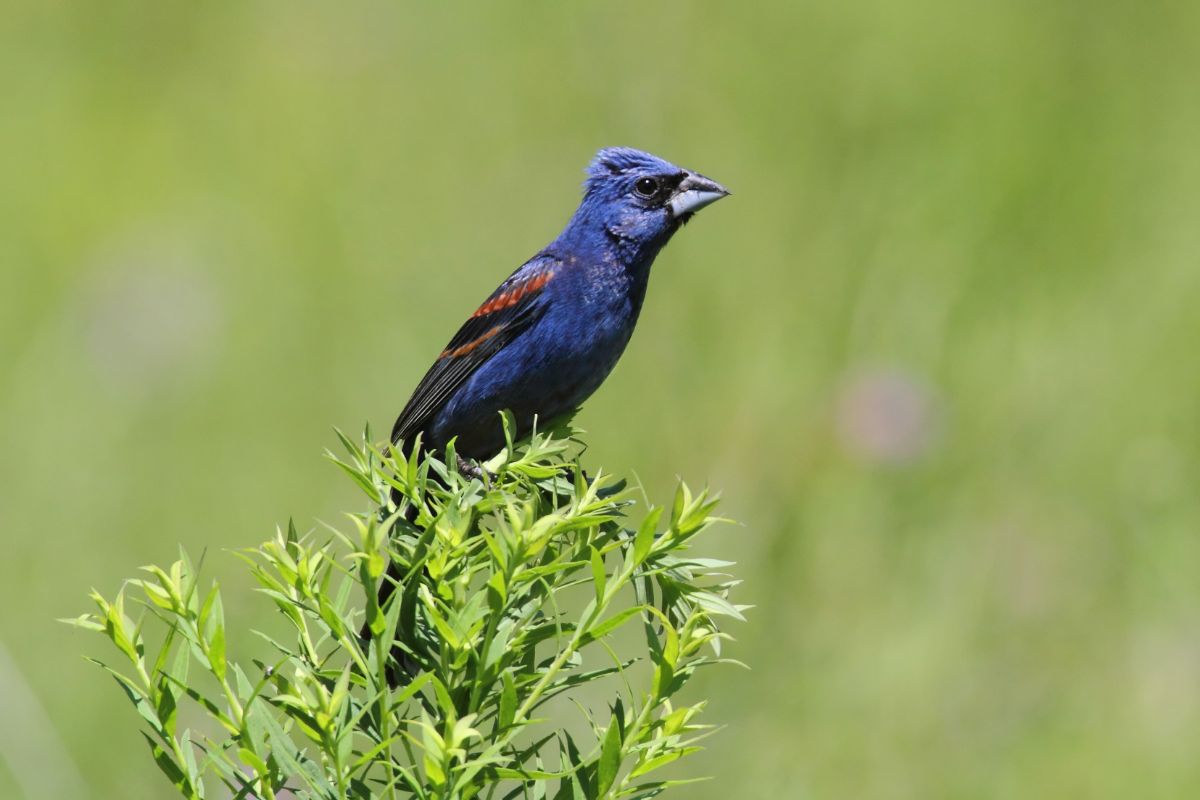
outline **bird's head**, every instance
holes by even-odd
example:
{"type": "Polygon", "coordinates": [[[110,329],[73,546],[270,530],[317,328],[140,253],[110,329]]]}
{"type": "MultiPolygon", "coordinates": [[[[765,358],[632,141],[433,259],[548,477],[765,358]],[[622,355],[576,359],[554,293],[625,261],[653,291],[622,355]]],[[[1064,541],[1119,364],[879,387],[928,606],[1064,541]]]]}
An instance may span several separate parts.
{"type": "Polygon", "coordinates": [[[648,153],[631,148],[614,147],[601,149],[588,168],[584,199],[573,223],[602,229],[605,235],[634,249],[657,251],[677,229],[702,208],[730,194],[723,186],[700,174],[680,167],[648,153]]]}

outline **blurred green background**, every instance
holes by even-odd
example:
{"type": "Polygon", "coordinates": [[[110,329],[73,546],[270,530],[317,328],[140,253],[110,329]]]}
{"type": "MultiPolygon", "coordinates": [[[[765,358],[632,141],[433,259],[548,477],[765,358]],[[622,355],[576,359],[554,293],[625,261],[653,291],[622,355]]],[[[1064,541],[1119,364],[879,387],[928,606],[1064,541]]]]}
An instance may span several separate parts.
{"type": "Polygon", "coordinates": [[[136,731],[136,716],[113,684],[79,658],[100,643],[51,620],[85,611],[89,586],[109,593],[139,564],[170,561],[182,542],[235,592],[234,626],[252,627],[266,613],[222,550],[256,544],[285,518],[333,520],[358,502],[354,488],[320,457],[334,427],[385,429],[462,316],[557,231],[576,204],[584,165],[599,146],[622,143],[645,148],[725,182],[736,196],[702,213],[659,258],[639,330],[619,368],[578,419],[590,432],[590,464],[640,476],[651,496],[665,501],[677,475],[721,489],[733,518],[714,549],[741,561],[742,600],[758,604],[733,653],[754,667],[704,675],[711,720],[729,724],[690,770],[715,779],[678,795],[696,798],[1185,797],[1200,792],[1200,374],[1195,364],[1200,288],[1200,6],[1183,2],[875,2],[408,4],[39,2],[7,7],[0,31],[0,423],[0,798],[171,797],[136,731]]]}

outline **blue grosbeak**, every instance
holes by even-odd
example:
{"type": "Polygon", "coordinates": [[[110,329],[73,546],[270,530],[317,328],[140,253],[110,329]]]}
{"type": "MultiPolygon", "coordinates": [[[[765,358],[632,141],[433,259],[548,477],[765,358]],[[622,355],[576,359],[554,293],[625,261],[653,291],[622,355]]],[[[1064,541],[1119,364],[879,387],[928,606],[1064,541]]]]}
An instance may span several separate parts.
{"type": "Polygon", "coordinates": [[[674,233],[698,210],[729,194],[719,183],[631,147],[601,149],[589,167],[583,200],[561,235],[512,274],[465,322],[428,371],[394,424],[392,442],[411,441],[420,432],[425,446],[439,451],[455,436],[457,453],[477,460],[491,457],[505,445],[498,412],[507,408],[513,413],[518,437],[528,432],[535,416],[545,422],[574,410],[596,390],[615,365],[631,337],[645,294],[651,264],[674,233]]]}

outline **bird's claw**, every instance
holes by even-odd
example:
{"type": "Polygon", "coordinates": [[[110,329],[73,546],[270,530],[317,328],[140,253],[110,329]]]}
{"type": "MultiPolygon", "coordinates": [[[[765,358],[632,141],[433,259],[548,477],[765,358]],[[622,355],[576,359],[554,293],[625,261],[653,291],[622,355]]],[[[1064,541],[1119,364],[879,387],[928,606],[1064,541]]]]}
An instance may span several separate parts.
{"type": "Polygon", "coordinates": [[[479,479],[485,483],[489,483],[496,476],[489,472],[476,462],[465,459],[460,455],[456,455],[457,467],[459,473],[466,477],[479,479]]]}

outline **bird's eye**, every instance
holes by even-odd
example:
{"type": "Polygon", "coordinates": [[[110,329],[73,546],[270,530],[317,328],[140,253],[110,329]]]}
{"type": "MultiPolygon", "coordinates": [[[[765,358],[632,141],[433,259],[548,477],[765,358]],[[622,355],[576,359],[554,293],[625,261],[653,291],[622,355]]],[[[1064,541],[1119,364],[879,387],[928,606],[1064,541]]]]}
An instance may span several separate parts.
{"type": "Polygon", "coordinates": [[[647,198],[651,197],[658,191],[659,185],[657,179],[646,177],[638,180],[635,185],[635,191],[640,195],[647,198]]]}

